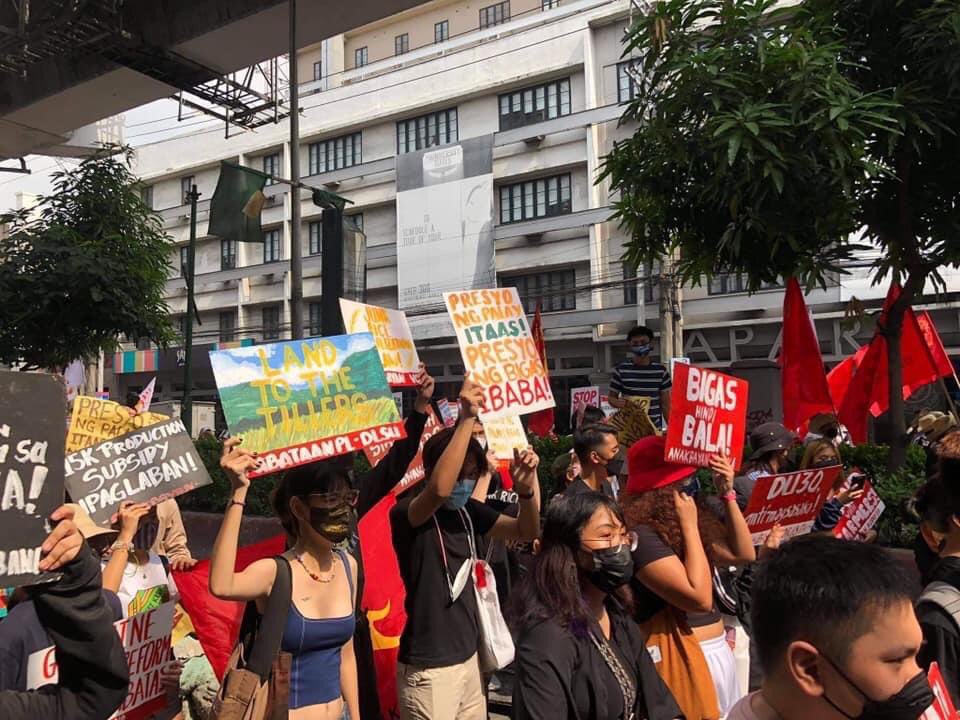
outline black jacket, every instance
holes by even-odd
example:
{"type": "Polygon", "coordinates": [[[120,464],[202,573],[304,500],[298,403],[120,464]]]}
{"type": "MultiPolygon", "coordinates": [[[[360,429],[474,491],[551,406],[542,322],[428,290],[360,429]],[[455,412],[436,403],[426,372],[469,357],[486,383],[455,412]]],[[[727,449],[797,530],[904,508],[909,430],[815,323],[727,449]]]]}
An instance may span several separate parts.
{"type": "MultiPolygon", "coordinates": [[[[612,673],[589,637],[579,638],[551,618],[522,632],[517,645],[516,670],[517,674],[513,698],[513,720],[616,720],[614,707],[622,708],[622,699],[609,698],[608,683],[597,681],[612,673]]],[[[639,687],[635,710],[638,720],[672,720],[683,716],[672,695],[660,678],[646,649],[638,627],[621,612],[609,607],[612,632],[623,655],[633,659],[639,687]]]]}
{"type": "Polygon", "coordinates": [[[39,720],[49,718],[62,718],[66,720],[105,720],[122,704],[127,694],[129,678],[126,658],[113,623],[112,613],[103,598],[100,562],[85,544],[76,559],[65,567],[60,581],[38,590],[33,597],[37,615],[56,647],[56,657],[59,668],[59,683],[28,692],[0,691],[0,717],[4,720],[39,720]]]}
{"type": "MultiPolygon", "coordinates": [[[[921,626],[924,641],[918,656],[918,663],[927,670],[932,662],[937,662],[955,706],[960,702],[960,631],[955,620],[941,607],[931,602],[923,602],[917,606],[917,615],[921,626]]],[[[941,581],[960,589],[960,558],[948,557],[939,561],[928,576],[928,582],[941,581]]]]}

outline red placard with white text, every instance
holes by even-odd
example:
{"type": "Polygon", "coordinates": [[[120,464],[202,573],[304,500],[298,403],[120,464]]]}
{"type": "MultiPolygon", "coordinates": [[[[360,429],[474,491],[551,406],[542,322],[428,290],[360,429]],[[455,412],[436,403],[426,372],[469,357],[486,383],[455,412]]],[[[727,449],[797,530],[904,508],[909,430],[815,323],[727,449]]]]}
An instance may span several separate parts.
{"type": "Polygon", "coordinates": [[[863,488],[863,493],[859,499],[844,506],[843,513],[834,530],[834,535],[841,539],[862,541],[866,539],[885,509],[885,505],[869,481],[865,481],[863,488]]]}
{"type": "MultiPolygon", "coordinates": [[[[408,466],[406,473],[392,490],[393,494],[399,494],[422,480],[425,474],[422,455],[423,449],[427,441],[443,429],[444,425],[438,419],[432,407],[427,410],[427,420],[420,441],[417,453],[408,466]]],[[[394,443],[393,441],[365,445],[363,449],[366,457],[371,466],[375,467],[387,454],[394,443]]]]}
{"type": "Polygon", "coordinates": [[[708,468],[710,459],[717,455],[727,455],[733,460],[735,469],[740,467],[744,448],[748,399],[748,384],[745,380],[707,369],[679,362],[676,366],[664,457],[667,462],[708,468]]]}
{"type": "Polygon", "coordinates": [[[932,662],[927,674],[929,683],[934,695],[934,702],[921,717],[921,720],[956,720],[958,714],[955,708],[937,662],[932,662]]]}
{"type": "Polygon", "coordinates": [[[831,489],[842,471],[841,465],[831,467],[799,471],[772,476],[761,476],[756,482],[744,514],[755,545],[763,544],[775,524],[779,523],[785,532],[785,539],[809,533],[831,489]]]}

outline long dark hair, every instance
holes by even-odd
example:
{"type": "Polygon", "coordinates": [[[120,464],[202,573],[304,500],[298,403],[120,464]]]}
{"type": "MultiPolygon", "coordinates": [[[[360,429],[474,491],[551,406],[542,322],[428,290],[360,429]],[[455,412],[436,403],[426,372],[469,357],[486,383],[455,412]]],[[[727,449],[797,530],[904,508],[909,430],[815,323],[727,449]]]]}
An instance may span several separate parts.
{"type": "MultiPolygon", "coordinates": [[[[578,637],[585,636],[591,623],[590,612],[583,599],[579,568],[576,561],[577,552],[581,549],[581,535],[584,528],[598,510],[606,509],[623,523],[624,519],[617,502],[600,493],[584,493],[571,496],[559,496],[550,505],[546,513],[540,550],[531,569],[512,598],[509,616],[510,624],[519,632],[552,617],[578,637]]],[[[613,595],[625,610],[632,608],[632,595],[626,585],[613,595]]]]}
{"type": "Polygon", "coordinates": [[[308,464],[291,469],[283,475],[272,494],[272,503],[275,512],[287,534],[295,541],[299,536],[298,522],[290,509],[290,500],[296,496],[306,503],[311,494],[345,491],[352,487],[348,473],[329,464],[320,462],[308,464]]]}

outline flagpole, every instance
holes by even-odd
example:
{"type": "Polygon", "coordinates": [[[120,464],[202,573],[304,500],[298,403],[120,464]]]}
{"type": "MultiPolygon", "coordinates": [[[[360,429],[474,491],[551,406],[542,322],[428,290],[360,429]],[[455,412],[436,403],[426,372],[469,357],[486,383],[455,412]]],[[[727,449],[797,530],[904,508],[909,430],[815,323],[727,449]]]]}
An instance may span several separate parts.
{"type": "Polygon", "coordinates": [[[195,283],[195,263],[197,212],[197,202],[199,195],[195,183],[187,195],[190,202],[190,232],[188,249],[186,278],[187,292],[187,300],[185,334],[184,341],[184,386],[181,413],[181,418],[188,434],[192,436],[192,366],[193,326],[195,299],[194,289],[195,283]]]}
{"type": "Polygon", "coordinates": [[[298,84],[296,14],[296,0],[289,0],[289,53],[288,68],[290,95],[290,138],[289,142],[291,185],[290,197],[291,203],[290,263],[291,277],[290,303],[291,309],[291,339],[299,339],[303,337],[303,283],[301,233],[301,210],[299,192],[300,180],[299,133],[299,93],[298,84]]]}

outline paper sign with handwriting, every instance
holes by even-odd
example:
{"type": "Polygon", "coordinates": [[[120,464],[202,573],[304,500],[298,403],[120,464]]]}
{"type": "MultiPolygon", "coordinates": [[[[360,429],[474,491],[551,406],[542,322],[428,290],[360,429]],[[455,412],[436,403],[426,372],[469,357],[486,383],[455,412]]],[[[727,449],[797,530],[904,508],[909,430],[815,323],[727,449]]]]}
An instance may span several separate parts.
{"type": "Polygon", "coordinates": [[[842,470],[842,466],[838,466],[800,471],[773,476],[761,476],[755,484],[744,515],[753,538],[754,546],[763,544],[774,525],[779,523],[784,530],[784,538],[790,538],[810,532],[816,518],[842,470]]]}
{"type": "Polygon", "coordinates": [[[885,505],[870,482],[866,481],[863,486],[863,492],[860,498],[846,505],[840,519],[834,529],[834,535],[841,539],[862,541],[866,540],[885,509],[885,505]]]}
{"type": "Polygon", "coordinates": [[[210,352],[211,363],[230,433],[244,438],[244,449],[258,452],[263,461],[261,467],[249,473],[252,478],[359,450],[369,444],[397,440],[406,434],[372,335],[368,333],[347,335],[291,341],[210,352]]]}
{"type": "Polygon", "coordinates": [[[484,406],[481,419],[527,414],[556,406],[546,370],[540,358],[516,288],[502,288],[445,293],[444,298],[456,332],[466,370],[470,373],[470,379],[484,388],[484,406]]]}
{"type": "MultiPolygon", "coordinates": [[[[406,471],[402,478],[392,490],[393,494],[399,494],[424,479],[425,474],[422,455],[423,449],[427,441],[444,428],[432,408],[428,408],[427,420],[422,433],[417,453],[408,466],[406,471]]],[[[366,457],[372,467],[376,467],[386,456],[393,445],[394,441],[366,445],[363,449],[366,457]]]]}
{"type": "Polygon", "coordinates": [[[87,396],[78,396],[74,401],[66,445],[66,452],[71,453],[96,444],[102,441],[120,436],[137,429],[150,426],[169,419],[166,415],[148,412],[135,415],[133,409],[108,400],[103,400],[87,396]]]}
{"type": "Polygon", "coordinates": [[[380,355],[384,371],[391,386],[398,387],[416,387],[416,377],[420,361],[406,315],[403,311],[360,303],[341,298],[340,305],[345,329],[348,334],[370,332],[380,355]]]}
{"type": "Polygon", "coordinates": [[[530,444],[519,416],[507,416],[483,421],[483,428],[489,450],[500,460],[514,460],[514,450],[525,450],[530,444]]]}

